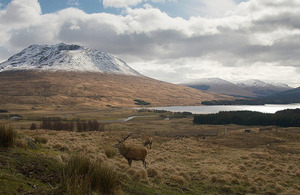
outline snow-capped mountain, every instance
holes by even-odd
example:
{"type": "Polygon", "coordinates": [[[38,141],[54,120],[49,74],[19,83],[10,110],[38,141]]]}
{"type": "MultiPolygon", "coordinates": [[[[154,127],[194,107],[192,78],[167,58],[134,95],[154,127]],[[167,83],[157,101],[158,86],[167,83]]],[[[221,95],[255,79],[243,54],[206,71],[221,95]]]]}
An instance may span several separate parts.
{"type": "Polygon", "coordinates": [[[246,90],[251,91],[251,92],[256,94],[259,96],[267,96],[271,95],[288,90],[292,89],[292,88],[285,84],[281,83],[266,83],[260,80],[252,79],[251,80],[247,80],[242,82],[237,83],[237,86],[239,86],[246,90]]]}
{"type": "Polygon", "coordinates": [[[202,90],[228,95],[240,97],[255,97],[256,95],[232,83],[222,79],[216,78],[203,78],[193,82],[187,83],[182,84],[182,85],[202,90]]]}
{"type": "Polygon", "coordinates": [[[123,74],[128,75],[143,76],[130,67],[123,61],[115,56],[111,54],[105,53],[98,50],[89,49],[78,45],[69,45],[62,43],[54,45],[32,45],[25,49],[19,53],[14,55],[4,62],[0,64],[0,72],[6,71],[29,70],[52,71],[71,71],[92,72],[96,72],[114,74],[123,74]]]}

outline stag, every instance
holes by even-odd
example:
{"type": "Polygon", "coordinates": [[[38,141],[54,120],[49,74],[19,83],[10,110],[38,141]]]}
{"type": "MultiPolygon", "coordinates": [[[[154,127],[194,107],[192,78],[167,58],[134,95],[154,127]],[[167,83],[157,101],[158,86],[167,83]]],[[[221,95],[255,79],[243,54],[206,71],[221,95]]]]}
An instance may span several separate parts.
{"type": "Polygon", "coordinates": [[[144,146],[145,148],[148,144],[151,150],[152,143],[152,139],[153,141],[152,137],[151,137],[147,138],[148,139],[144,142],[144,146]]]}
{"type": "Polygon", "coordinates": [[[122,141],[116,140],[119,142],[113,146],[113,147],[118,149],[120,154],[125,157],[128,161],[129,166],[131,167],[132,161],[133,160],[137,161],[141,160],[142,161],[145,168],[146,170],[146,163],[145,159],[147,155],[147,149],[143,147],[133,147],[127,146],[123,143],[132,133],[129,134],[129,135],[125,137],[122,141]]]}

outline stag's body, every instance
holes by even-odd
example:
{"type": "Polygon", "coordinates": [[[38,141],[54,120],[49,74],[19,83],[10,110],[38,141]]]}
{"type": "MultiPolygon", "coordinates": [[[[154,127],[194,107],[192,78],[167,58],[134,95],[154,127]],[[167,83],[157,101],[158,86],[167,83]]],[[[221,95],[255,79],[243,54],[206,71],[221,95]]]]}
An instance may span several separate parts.
{"type": "Polygon", "coordinates": [[[128,161],[129,166],[131,167],[132,161],[133,160],[137,161],[141,160],[142,161],[145,168],[146,168],[146,159],[145,161],[147,154],[147,149],[143,147],[127,147],[123,142],[132,134],[129,134],[123,141],[119,141],[119,143],[113,146],[118,149],[121,155],[125,157],[128,161]]]}
{"type": "Polygon", "coordinates": [[[152,140],[153,140],[151,136],[150,138],[148,138],[144,143],[145,148],[148,144],[151,150],[152,144],[152,140]]]}

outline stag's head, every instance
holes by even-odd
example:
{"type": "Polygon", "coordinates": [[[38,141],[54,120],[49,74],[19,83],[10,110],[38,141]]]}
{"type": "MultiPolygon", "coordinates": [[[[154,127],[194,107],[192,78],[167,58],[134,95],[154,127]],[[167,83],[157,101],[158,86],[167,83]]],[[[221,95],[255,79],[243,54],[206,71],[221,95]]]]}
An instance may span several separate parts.
{"type": "Polygon", "coordinates": [[[113,147],[118,149],[126,147],[125,146],[123,142],[131,135],[133,134],[131,133],[128,135],[121,141],[117,139],[118,143],[113,146],[113,147]]]}
{"type": "Polygon", "coordinates": [[[122,141],[116,140],[119,142],[117,144],[113,145],[113,147],[118,149],[124,147],[124,143],[122,141]]]}

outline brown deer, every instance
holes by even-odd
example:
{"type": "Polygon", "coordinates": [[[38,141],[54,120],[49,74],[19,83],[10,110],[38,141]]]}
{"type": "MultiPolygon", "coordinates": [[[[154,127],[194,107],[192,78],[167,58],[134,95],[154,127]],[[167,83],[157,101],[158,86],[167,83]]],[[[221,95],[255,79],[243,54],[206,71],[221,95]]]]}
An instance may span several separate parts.
{"type": "Polygon", "coordinates": [[[144,146],[145,148],[148,144],[151,150],[152,143],[152,139],[153,141],[152,137],[151,137],[147,138],[148,139],[144,142],[144,146]]]}
{"type": "Polygon", "coordinates": [[[145,159],[147,155],[147,149],[143,147],[132,147],[128,146],[128,148],[123,142],[133,133],[131,133],[121,141],[117,140],[119,142],[113,146],[113,147],[118,149],[120,154],[125,157],[128,161],[129,166],[131,167],[132,161],[133,160],[137,161],[140,160],[142,161],[145,168],[146,170],[146,163],[145,159]]]}

